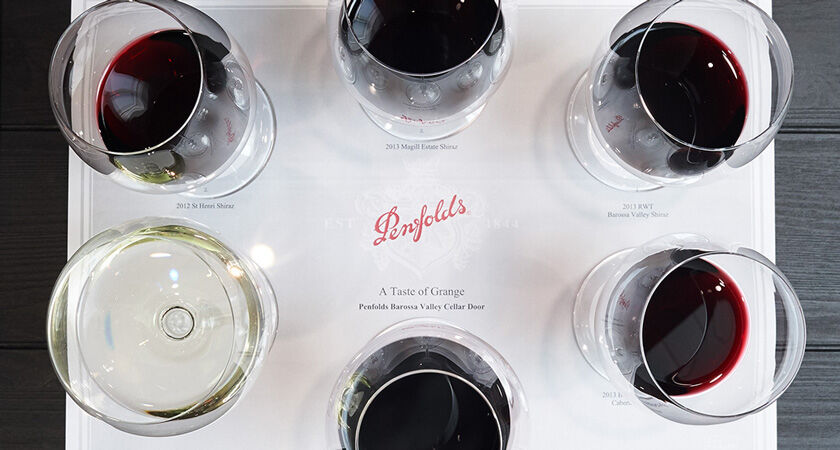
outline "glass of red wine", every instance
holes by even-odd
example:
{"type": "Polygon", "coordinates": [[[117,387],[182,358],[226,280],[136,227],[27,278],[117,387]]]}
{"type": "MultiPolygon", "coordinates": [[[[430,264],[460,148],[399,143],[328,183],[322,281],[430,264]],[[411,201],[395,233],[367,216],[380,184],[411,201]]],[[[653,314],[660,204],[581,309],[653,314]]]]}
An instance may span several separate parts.
{"type": "Polygon", "coordinates": [[[575,335],[581,352],[596,371],[655,413],[673,421],[689,424],[714,424],[732,421],[760,411],[773,403],[791,384],[801,364],[805,348],[805,320],[798,298],[788,280],[772,262],[754,250],[737,246],[722,246],[698,235],[676,234],[659,238],[636,248],[624,250],[605,259],[589,273],[578,292],[573,317],[575,335]]]}
{"type": "Polygon", "coordinates": [[[340,376],[332,393],[327,418],[328,448],[351,450],[387,450],[415,448],[449,450],[523,450],[527,448],[527,408],[523,391],[513,370],[496,350],[469,332],[443,321],[435,319],[412,319],[390,327],[371,340],[351,361],[340,376]]]}
{"type": "Polygon", "coordinates": [[[275,339],[278,325],[278,308],[273,289],[264,272],[248,258],[229,247],[199,223],[177,218],[144,218],[115,226],[91,238],[72,256],[58,278],[48,307],[47,342],[52,364],[69,397],[88,414],[120,430],[142,436],[173,436],[200,429],[226,414],[253,385],[275,339]]]}
{"type": "Polygon", "coordinates": [[[479,116],[491,94],[497,89],[509,66],[515,37],[516,2],[511,0],[399,0],[388,2],[372,0],[330,0],[327,15],[329,40],[334,64],[339,76],[372,121],[385,131],[399,138],[416,141],[440,139],[461,131],[479,116]]]}
{"type": "Polygon", "coordinates": [[[254,179],[268,161],[275,141],[275,122],[273,110],[266,92],[257,82],[244,52],[220,25],[201,11],[175,0],[111,0],[98,5],[81,14],[62,35],[54,51],[49,72],[49,87],[52,109],[62,132],[77,155],[90,167],[129,188],[151,193],[182,193],[198,197],[219,197],[237,191],[254,179]]]}
{"type": "Polygon", "coordinates": [[[743,166],[754,159],[769,145],[779,129],[788,109],[793,85],[793,62],[790,49],[781,31],[768,15],[746,0],[652,0],[643,3],[621,19],[598,49],[589,70],[580,80],[572,93],[568,107],[567,132],[573,152],[585,169],[598,180],[616,189],[642,191],[697,182],[708,172],[743,166]]]}

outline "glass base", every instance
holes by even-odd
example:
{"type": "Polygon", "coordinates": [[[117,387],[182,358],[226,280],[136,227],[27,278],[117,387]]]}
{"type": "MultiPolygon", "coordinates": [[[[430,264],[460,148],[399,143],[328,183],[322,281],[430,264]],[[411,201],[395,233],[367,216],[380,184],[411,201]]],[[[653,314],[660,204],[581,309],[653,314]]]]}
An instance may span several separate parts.
{"type": "Polygon", "coordinates": [[[474,111],[462,117],[455,119],[447,119],[443,123],[433,124],[422,124],[408,122],[400,120],[396,120],[392,117],[385,117],[362,106],[362,109],[371,120],[384,131],[398,138],[410,141],[429,141],[441,139],[451,136],[463,130],[476,120],[483,110],[486,104],[479,107],[474,111]]]}
{"type": "Polygon", "coordinates": [[[569,102],[567,114],[567,134],[575,157],[587,172],[600,182],[615,189],[640,192],[658,189],[662,186],[640,179],[619,165],[610,155],[608,150],[602,145],[595,134],[587,109],[586,84],[588,73],[584,73],[576,85],[569,102]]]}
{"type": "Polygon", "coordinates": [[[591,367],[600,375],[609,380],[599,354],[600,348],[606,345],[601,336],[600,340],[595,328],[598,306],[603,294],[602,290],[609,279],[614,276],[626,255],[634,250],[630,248],[614,253],[603,260],[591,270],[582,283],[576,297],[573,313],[573,328],[577,344],[582,354],[591,367]]]}
{"type": "Polygon", "coordinates": [[[210,181],[193,190],[181,194],[185,196],[197,198],[216,198],[226,196],[238,191],[246,186],[260,174],[270,158],[275,144],[276,130],[275,114],[269,98],[263,87],[257,81],[256,86],[255,121],[250,134],[243,144],[243,148],[236,160],[222,173],[210,181]]]}

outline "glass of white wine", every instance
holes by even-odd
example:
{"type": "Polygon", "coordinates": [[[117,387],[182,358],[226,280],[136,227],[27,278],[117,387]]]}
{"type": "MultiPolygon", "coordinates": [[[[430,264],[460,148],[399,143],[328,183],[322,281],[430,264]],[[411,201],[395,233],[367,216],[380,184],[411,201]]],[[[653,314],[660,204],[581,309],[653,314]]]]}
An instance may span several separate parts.
{"type": "Polygon", "coordinates": [[[143,218],[105,231],[92,238],[74,254],[61,273],[52,294],[47,321],[48,346],[54,368],[68,394],[86,412],[125,432],[148,436],[169,436],[193,431],[212,422],[229,410],[251,385],[275,338],[278,318],[276,301],[271,285],[256,264],[234,252],[198,224],[181,219],[143,218]]]}

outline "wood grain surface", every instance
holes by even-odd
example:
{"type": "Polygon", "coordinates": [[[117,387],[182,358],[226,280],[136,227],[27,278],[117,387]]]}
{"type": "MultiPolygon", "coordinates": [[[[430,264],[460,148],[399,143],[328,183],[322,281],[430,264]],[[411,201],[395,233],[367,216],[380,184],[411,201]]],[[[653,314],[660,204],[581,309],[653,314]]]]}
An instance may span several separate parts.
{"type": "Polygon", "coordinates": [[[840,449],[840,427],[837,420],[840,415],[840,403],[837,398],[840,393],[840,379],[837,375],[840,364],[840,352],[808,351],[797,378],[789,389],[778,402],[778,448],[783,449],[840,449]]]}
{"type": "Polygon", "coordinates": [[[0,165],[3,171],[0,182],[0,242],[0,348],[10,344],[43,346],[45,339],[45,319],[47,302],[58,274],[66,261],[67,192],[68,156],[67,145],[58,131],[0,131],[0,165]]]}
{"type": "Polygon", "coordinates": [[[47,78],[49,62],[54,45],[69,22],[70,1],[49,0],[23,1],[19,0],[0,0],[0,125],[5,129],[33,129],[54,128],[54,121],[48,99],[47,78]]]}
{"type": "Polygon", "coordinates": [[[15,449],[44,448],[55,449],[62,448],[64,443],[65,395],[60,383],[53,373],[47,349],[0,349],[0,417],[0,449],[15,449]]]}
{"type": "Polygon", "coordinates": [[[836,0],[774,0],[774,18],[786,36],[794,58],[795,72],[795,89],[790,111],[784,126],[788,131],[827,132],[837,132],[840,128],[840,65],[840,46],[838,39],[840,32],[840,3],[836,0]]]}
{"type": "Polygon", "coordinates": [[[822,134],[783,134],[776,138],[776,194],[777,264],[792,282],[800,297],[807,318],[809,348],[840,350],[840,180],[837,166],[840,161],[840,134],[826,133],[822,134]]]}
{"type": "MultiPolygon", "coordinates": [[[[0,223],[0,449],[64,447],[64,393],[50,366],[45,344],[45,310],[52,285],[66,259],[67,148],[54,123],[47,99],[47,69],[53,46],[69,21],[69,0],[0,0],[0,223]]],[[[789,40],[796,64],[796,86],[790,113],[776,142],[776,166],[777,262],[799,291],[809,326],[808,352],[798,378],[779,402],[779,449],[840,448],[840,351],[840,170],[840,4],[840,0],[775,0],[774,16],[789,40]]]]}

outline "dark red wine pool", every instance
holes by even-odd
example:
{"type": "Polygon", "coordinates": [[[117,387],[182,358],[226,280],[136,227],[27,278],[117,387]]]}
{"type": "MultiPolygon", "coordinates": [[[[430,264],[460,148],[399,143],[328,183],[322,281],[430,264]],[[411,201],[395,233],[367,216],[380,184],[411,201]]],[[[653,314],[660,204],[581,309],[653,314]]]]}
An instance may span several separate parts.
{"type": "Polygon", "coordinates": [[[353,23],[354,29],[372,55],[391,68],[410,73],[433,73],[447,70],[467,60],[482,47],[496,24],[499,11],[497,3],[493,0],[419,0],[396,1],[359,0],[350,4],[348,15],[353,23]]]}
{"type": "Polygon", "coordinates": [[[190,116],[197,102],[202,82],[201,65],[196,47],[186,32],[179,30],[167,30],[145,36],[134,41],[118,52],[104,73],[97,97],[98,119],[100,131],[106,148],[110,151],[124,153],[140,151],[165,143],[177,133],[190,116]]]}
{"type": "Polygon", "coordinates": [[[690,261],[667,275],[653,293],[645,313],[642,331],[643,348],[650,370],[660,387],[669,395],[683,395],[700,393],[724,379],[735,367],[743,354],[749,330],[748,310],[743,295],[732,279],[717,267],[701,259],[690,261]]]}
{"type": "MultiPolygon", "coordinates": [[[[630,89],[636,89],[653,120],[635,125],[637,130],[655,129],[657,125],[664,131],[662,138],[671,145],[639,146],[624,141],[610,142],[615,146],[631,153],[621,156],[627,163],[643,171],[655,170],[652,174],[657,176],[688,175],[701,174],[720,164],[732,155],[732,151],[724,150],[737,144],[746,123],[748,110],[749,88],[744,70],[731,49],[716,36],[705,30],[681,23],[664,22],[643,25],[623,35],[611,45],[617,56],[609,59],[603,75],[614,91],[605,101],[606,106],[630,89]],[[660,151],[667,160],[661,167],[654,153],[660,151]],[[724,151],[700,150],[695,147],[724,151]]],[[[599,125],[607,128],[616,115],[611,111],[599,125]]]]}
{"type": "Polygon", "coordinates": [[[486,399],[475,389],[459,378],[440,373],[424,372],[406,376],[385,387],[373,400],[360,423],[359,434],[359,450],[433,449],[442,450],[500,450],[500,428],[486,399]]]}
{"type": "Polygon", "coordinates": [[[735,144],[743,129],[747,112],[748,90],[745,76],[740,64],[730,49],[715,36],[701,29],[677,23],[661,23],[653,26],[642,44],[638,61],[638,80],[640,93],[653,116],[663,128],[682,141],[698,146],[710,148],[723,148],[735,144]]]}

